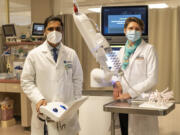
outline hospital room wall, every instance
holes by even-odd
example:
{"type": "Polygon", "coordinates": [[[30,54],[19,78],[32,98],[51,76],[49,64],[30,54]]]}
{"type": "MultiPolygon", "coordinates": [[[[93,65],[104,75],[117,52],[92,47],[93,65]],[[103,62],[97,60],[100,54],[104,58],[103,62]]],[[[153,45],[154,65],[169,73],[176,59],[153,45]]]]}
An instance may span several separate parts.
{"type": "Polygon", "coordinates": [[[55,0],[31,0],[31,18],[32,22],[44,23],[44,20],[49,16],[53,14],[53,1],[55,0]]]}
{"type": "MultiPolygon", "coordinates": [[[[4,57],[0,57],[0,74],[1,72],[5,72],[6,69],[5,66],[6,65],[4,57]]],[[[3,39],[2,28],[0,25],[0,56],[2,55],[3,51],[3,39]]]]}
{"type": "MultiPolygon", "coordinates": [[[[8,5],[7,0],[0,0],[0,56],[2,53],[3,41],[2,26],[2,25],[7,23],[8,21],[8,5]]],[[[0,72],[4,72],[5,71],[4,58],[2,57],[0,57],[0,72]]]]}
{"type": "Polygon", "coordinates": [[[179,41],[180,33],[179,34],[180,26],[180,7],[176,7],[178,8],[174,8],[156,9],[150,10],[150,14],[149,19],[150,19],[149,34],[149,38],[150,38],[149,42],[153,44],[157,50],[158,57],[159,61],[159,81],[157,87],[157,88],[161,90],[166,88],[167,87],[174,91],[174,95],[177,102],[180,102],[180,51],[180,39],[179,41]]]}

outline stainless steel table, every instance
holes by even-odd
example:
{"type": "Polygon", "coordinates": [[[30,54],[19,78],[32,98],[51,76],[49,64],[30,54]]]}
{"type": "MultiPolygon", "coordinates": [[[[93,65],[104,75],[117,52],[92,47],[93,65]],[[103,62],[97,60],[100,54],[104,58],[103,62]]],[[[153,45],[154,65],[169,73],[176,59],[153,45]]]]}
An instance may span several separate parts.
{"type": "Polygon", "coordinates": [[[103,109],[107,112],[111,112],[111,135],[115,135],[115,123],[114,114],[117,113],[134,114],[152,115],[159,116],[164,116],[166,115],[174,109],[175,109],[175,105],[174,103],[167,109],[159,109],[143,108],[139,107],[140,104],[144,102],[142,101],[133,101],[131,100],[123,101],[117,100],[119,101],[113,101],[104,105],[103,109]]]}

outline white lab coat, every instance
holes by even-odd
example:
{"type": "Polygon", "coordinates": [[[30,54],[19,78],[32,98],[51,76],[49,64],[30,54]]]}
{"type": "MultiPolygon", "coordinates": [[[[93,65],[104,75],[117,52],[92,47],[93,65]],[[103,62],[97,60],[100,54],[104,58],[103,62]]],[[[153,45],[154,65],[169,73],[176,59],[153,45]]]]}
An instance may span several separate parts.
{"type": "MultiPolygon", "coordinates": [[[[119,78],[120,81],[122,86],[123,92],[123,93],[127,93],[128,92],[131,96],[133,98],[141,98],[142,94],[142,93],[146,93],[151,91],[154,86],[156,85],[158,77],[158,62],[156,53],[154,47],[143,40],[142,40],[141,44],[138,46],[134,53],[130,56],[129,60],[129,64],[125,70],[124,71],[124,75],[130,85],[129,87],[123,78],[119,78]],[[133,88],[136,92],[135,92],[131,89],[133,88]]],[[[158,121],[156,116],[141,115],[133,114],[129,114],[129,135],[158,135],[158,121]]],[[[125,49],[125,47],[120,50],[119,55],[119,56],[121,63],[123,62],[123,58],[125,49]]]]}
{"type": "MultiPolygon", "coordinates": [[[[63,102],[66,104],[82,96],[82,87],[83,75],[82,68],[79,61],[78,57],[73,49],[68,48],[61,43],[61,46],[58,55],[58,59],[56,64],[51,53],[48,48],[48,44],[46,40],[43,44],[36,48],[31,51],[30,52],[26,59],[23,70],[21,78],[21,85],[24,92],[32,102],[32,109],[33,115],[32,113],[31,130],[31,135],[43,135],[43,122],[37,119],[37,114],[35,105],[42,99],[46,99],[49,102],[54,101],[58,101],[63,102]],[[69,64],[69,67],[65,66],[64,60],[69,64]]],[[[64,130],[60,131],[60,135],[76,135],[80,129],[77,116],[76,116],[68,122],[70,123],[66,123],[66,127],[64,130]]]]}

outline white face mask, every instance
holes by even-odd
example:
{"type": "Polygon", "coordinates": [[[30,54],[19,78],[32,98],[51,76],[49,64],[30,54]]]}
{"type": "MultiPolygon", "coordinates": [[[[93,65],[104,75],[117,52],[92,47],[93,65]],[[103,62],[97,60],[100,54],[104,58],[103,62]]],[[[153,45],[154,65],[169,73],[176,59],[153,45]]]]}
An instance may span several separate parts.
{"type": "Polygon", "coordinates": [[[133,42],[134,42],[141,38],[141,32],[140,31],[132,30],[128,30],[126,34],[127,39],[133,42]]]}
{"type": "Polygon", "coordinates": [[[49,32],[47,35],[47,40],[51,43],[56,44],[60,42],[61,42],[62,38],[62,33],[57,31],[52,31],[54,32],[49,32]]]}

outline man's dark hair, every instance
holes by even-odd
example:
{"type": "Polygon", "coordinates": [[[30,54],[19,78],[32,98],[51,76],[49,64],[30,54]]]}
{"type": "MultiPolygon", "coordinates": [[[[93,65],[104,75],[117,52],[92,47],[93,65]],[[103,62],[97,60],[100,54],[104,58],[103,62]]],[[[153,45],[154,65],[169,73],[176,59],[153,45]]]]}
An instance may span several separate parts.
{"type": "Polygon", "coordinates": [[[52,16],[54,15],[50,16],[47,18],[46,19],[44,23],[44,28],[45,30],[49,22],[54,21],[59,21],[63,29],[63,23],[60,17],[58,16],[52,16]]]}
{"type": "Polygon", "coordinates": [[[140,26],[140,27],[143,32],[144,28],[144,22],[140,19],[136,17],[130,17],[126,19],[125,23],[124,28],[128,28],[126,27],[130,24],[128,23],[135,22],[140,26]]]}

